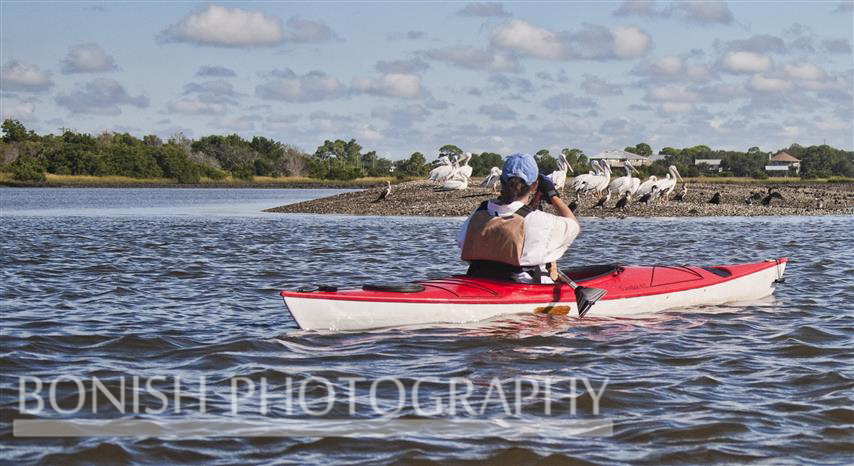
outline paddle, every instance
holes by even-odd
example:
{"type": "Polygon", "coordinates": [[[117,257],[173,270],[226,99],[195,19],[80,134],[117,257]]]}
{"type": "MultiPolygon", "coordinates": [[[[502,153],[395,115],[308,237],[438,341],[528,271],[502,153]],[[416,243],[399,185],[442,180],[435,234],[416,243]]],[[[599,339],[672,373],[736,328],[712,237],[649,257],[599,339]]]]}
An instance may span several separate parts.
{"type": "Polygon", "coordinates": [[[581,286],[577,284],[562,272],[559,268],[555,267],[557,273],[559,278],[570,286],[574,291],[579,314],[579,318],[583,318],[593,305],[607,293],[607,290],[581,286]]]}
{"type": "MultiPolygon", "coordinates": [[[[559,278],[570,286],[574,291],[579,314],[579,318],[583,318],[593,305],[606,294],[607,291],[602,289],[579,286],[559,269],[555,263],[553,263],[553,269],[559,278]]],[[[555,196],[559,197],[552,183],[547,179],[540,175],[538,189],[531,200],[531,206],[541,210],[541,206],[540,202],[544,193],[550,199],[555,196]],[[546,180],[549,184],[544,184],[546,180]]]]}

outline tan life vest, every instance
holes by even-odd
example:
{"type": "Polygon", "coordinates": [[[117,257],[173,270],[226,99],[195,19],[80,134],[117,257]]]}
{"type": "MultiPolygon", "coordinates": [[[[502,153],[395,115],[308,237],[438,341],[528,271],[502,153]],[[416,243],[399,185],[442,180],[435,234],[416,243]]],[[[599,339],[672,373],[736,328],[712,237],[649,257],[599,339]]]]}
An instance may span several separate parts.
{"type": "Polygon", "coordinates": [[[461,259],[467,261],[492,261],[519,266],[524,242],[524,217],[532,211],[530,207],[525,205],[509,216],[499,216],[489,213],[487,206],[488,201],[484,201],[470,218],[466,232],[461,254],[461,259]]]}

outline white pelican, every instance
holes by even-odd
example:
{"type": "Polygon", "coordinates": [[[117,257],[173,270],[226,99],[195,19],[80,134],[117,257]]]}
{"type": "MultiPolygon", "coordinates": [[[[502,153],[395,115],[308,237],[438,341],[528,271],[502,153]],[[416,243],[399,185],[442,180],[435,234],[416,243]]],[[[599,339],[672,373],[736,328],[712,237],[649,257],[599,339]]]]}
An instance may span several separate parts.
{"type": "Polygon", "coordinates": [[[588,183],[588,190],[600,195],[603,191],[607,190],[610,182],[611,176],[611,170],[608,164],[604,161],[600,161],[600,165],[603,171],[602,175],[594,176],[588,183]]]}
{"type": "Polygon", "coordinates": [[[574,173],[564,154],[560,152],[557,162],[557,169],[545,177],[548,178],[552,181],[558,191],[562,191],[566,183],[567,171],[574,173]]]}
{"type": "Polygon", "coordinates": [[[387,198],[390,194],[392,190],[391,185],[389,181],[387,181],[387,187],[384,188],[377,199],[376,199],[371,203],[376,203],[387,198]]]}
{"type": "Polygon", "coordinates": [[[437,181],[441,178],[445,178],[449,174],[453,167],[451,161],[445,156],[441,156],[438,160],[442,164],[430,171],[428,176],[428,180],[433,181],[437,181]]]}
{"type": "Polygon", "coordinates": [[[667,178],[659,180],[655,183],[659,190],[659,194],[665,202],[667,201],[670,193],[674,190],[678,180],[684,182],[676,167],[672,164],[668,170],[667,178]]]}
{"type": "Polygon", "coordinates": [[[598,160],[591,160],[589,164],[591,168],[591,172],[574,177],[570,185],[571,189],[576,192],[585,192],[589,190],[589,186],[594,177],[599,176],[603,172],[601,167],[598,164],[598,160]]]}
{"type": "Polygon", "coordinates": [[[640,184],[639,188],[635,191],[634,195],[639,196],[643,196],[649,193],[652,189],[658,179],[656,176],[652,175],[647,180],[640,184]]]}
{"type": "Polygon", "coordinates": [[[636,171],[627,160],[625,163],[626,175],[627,176],[619,177],[610,182],[608,188],[610,192],[616,193],[620,196],[627,192],[633,195],[633,189],[636,191],[640,184],[640,179],[632,177],[632,171],[636,171]]]}
{"type": "Polygon", "coordinates": [[[448,170],[441,174],[437,177],[436,182],[443,183],[448,180],[457,175],[460,167],[459,166],[458,160],[452,160],[448,170]]]}
{"type": "Polygon", "coordinates": [[[481,182],[481,187],[487,187],[491,188],[493,192],[495,192],[500,183],[501,168],[495,166],[491,168],[490,174],[481,182]]]}
{"type": "Polygon", "coordinates": [[[469,162],[472,157],[472,153],[466,152],[463,157],[463,165],[459,167],[458,173],[466,177],[467,178],[471,178],[472,172],[472,167],[468,165],[469,162]]]}
{"type": "Polygon", "coordinates": [[[453,173],[444,181],[442,186],[442,190],[463,190],[467,189],[468,185],[469,178],[464,175],[465,174],[459,172],[459,167],[456,167],[453,173]]]}

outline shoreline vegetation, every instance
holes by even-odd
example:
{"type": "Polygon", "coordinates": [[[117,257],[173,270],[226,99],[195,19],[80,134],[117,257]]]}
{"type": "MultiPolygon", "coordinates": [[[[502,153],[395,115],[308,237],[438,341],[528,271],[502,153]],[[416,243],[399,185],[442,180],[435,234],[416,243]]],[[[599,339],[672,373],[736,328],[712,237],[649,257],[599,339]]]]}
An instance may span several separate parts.
{"type": "Polygon", "coordinates": [[[220,179],[213,179],[204,177],[193,183],[182,183],[174,179],[166,178],[137,178],[122,176],[59,175],[46,173],[44,181],[25,181],[15,180],[10,173],[0,173],[0,186],[13,187],[81,188],[238,188],[293,189],[367,189],[382,185],[388,181],[397,182],[393,177],[367,177],[350,180],[328,180],[297,176],[289,177],[254,177],[250,180],[227,177],[220,179]]]}
{"type": "MultiPolygon", "coordinates": [[[[200,178],[196,183],[181,183],[175,179],[165,178],[138,178],[119,176],[62,175],[45,173],[45,181],[16,181],[10,173],[0,172],[0,186],[15,187],[86,188],[258,188],[281,189],[367,189],[385,186],[388,180],[392,185],[421,180],[414,177],[398,178],[390,176],[366,177],[344,180],[321,179],[299,176],[277,177],[268,177],[256,176],[250,180],[228,177],[222,179],[200,178]]],[[[734,177],[685,177],[687,184],[730,184],[760,186],[797,185],[854,184],[854,178],[841,177],[819,178],[804,180],[792,177],[773,177],[765,179],[758,179],[734,177]]]]}
{"type": "MultiPolygon", "coordinates": [[[[581,198],[576,215],[583,217],[679,217],[851,215],[854,211],[854,182],[806,182],[795,179],[789,183],[778,180],[726,180],[687,179],[687,191],[684,201],[655,202],[648,204],[635,203],[624,209],[615,209],[616,197],[603,208],[595,208],[596,197],[581,198]],[[754,192],[764,195],[771,186],[782,195],[783,200],[774,199],[769,206],[761,205],[761,201],[745,202],[754,192]],[[708,203],[715,193],[720,193],[720,204],[708,203]]],[[[387,198],[377,201],[381,189],[370,189],[346,193],[267,209],[266,212],[285,213],[379,216],[463,217],[469,215],[482,201],[496,197],[489,189],[480,187],[478,179],[473,179],[470,189],[459,191],[445,191],[438,189],[439,185],[423,180],[411,181],[392,185],[392,192],[387,198]]],[[[565,199],[572,199],[567,189],[561,196],[565,199]]]]}

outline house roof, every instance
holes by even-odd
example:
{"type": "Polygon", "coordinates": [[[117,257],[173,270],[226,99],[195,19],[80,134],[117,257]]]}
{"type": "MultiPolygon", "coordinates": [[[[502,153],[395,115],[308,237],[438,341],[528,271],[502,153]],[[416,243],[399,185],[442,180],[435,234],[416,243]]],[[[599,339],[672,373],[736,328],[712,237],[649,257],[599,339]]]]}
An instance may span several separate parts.
{"type": "Polygon", "coordinates": [[[799,162],[799,160],[791,155],[783,151],[780,151],[771,158],[771,161],[784,162],[799,162]]]}
{"type": "Polygon", "coordinates": [[[635,154],[622,150],[617,149],[615,150],[608,150],[595,155],[588,157],[592,159],[625,160],[643,160],[645,161],[650,160],[646,157],[635,154]]]}

